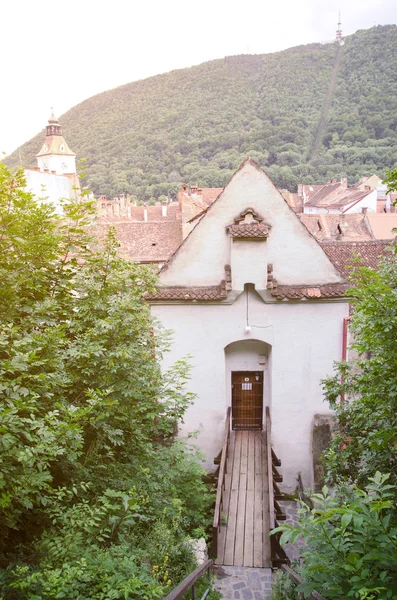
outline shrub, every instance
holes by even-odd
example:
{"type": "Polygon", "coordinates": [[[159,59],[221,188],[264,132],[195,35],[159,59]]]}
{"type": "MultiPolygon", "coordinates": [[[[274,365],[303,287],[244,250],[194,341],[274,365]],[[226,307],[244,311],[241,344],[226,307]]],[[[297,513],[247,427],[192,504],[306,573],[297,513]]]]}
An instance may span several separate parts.
{"type": "Polygon", "coordinates": [[[303,564],[301,573],[305,583],[296,587],[298,592],[303,592],[307,598],[314,589],[328,598],[356,598],[361,600],[386,599],[397,600],[397,527],[393,519],[393,486],[386,484],[389,476],[376,473],[364,490],[355,487],[336,490],[334,495],[330,495],[326,487],[318,494],[311,496],[315,506],[312,510],[308,505],[301,503],[299,524],[294,526],[284,525],[275,529],[272,533],[282,532],[280,543],[293,542],[302,537],[306,543],[301,552],[303,564]]]}

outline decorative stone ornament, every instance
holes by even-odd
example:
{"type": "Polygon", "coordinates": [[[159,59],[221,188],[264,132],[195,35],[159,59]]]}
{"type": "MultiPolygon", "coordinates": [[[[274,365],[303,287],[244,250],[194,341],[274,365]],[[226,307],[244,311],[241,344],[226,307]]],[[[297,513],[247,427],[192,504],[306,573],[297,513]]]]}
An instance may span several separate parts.
{"type": "Polygon", "coordinates": [[[227,226],[226,229],[232,238],[237,238],[261,240],[266,240],[270,231],[270,226],[264,223],[263,224],[263,219],[256,211],[251,208],[248,208],[235,218],[233,224],[227,226]]]}

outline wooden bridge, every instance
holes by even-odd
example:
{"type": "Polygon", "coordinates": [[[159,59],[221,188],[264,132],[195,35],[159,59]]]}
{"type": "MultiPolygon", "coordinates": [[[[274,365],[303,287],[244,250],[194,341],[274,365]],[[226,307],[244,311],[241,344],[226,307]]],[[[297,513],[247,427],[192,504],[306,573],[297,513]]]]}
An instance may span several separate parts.
{"type": "Polygon", "coordinates": [[[269,537],[269,531],[278,525],[278,521],[286,519],[277,501],[283,498],[276,484],[283,479],[276,469],[281,464],[271,447],[271,426],[269,408],[266,412],[266,426],[264,431],[254,430],[230,431],[230,409],[228,408],[225,432],[220,464],[213,527],[213,554],[217,565],[257,567],[261,568],[278,566],[289,561],[278,541],[277,536],[269,537]]]}
{"type": "MultiPolygon", "coordinates": [[[[240,566],[261,568],[272,567],[281,567],[294,583],[303,583],[302,578],[288,566],[289,561],[279,542],[280,535],[268,535],[285,517],[278,502],[283,498],[277,484],[283,480],[277,469],[281,464],[271,447],[271,425],[269,408],[266,408],[266,417],[265,430],[252,430],[230,431],[231,408],[227,412],[225,432],[220,462],[213,527],[213,538],[212,553],[215,558],[206,561],[186,577],[164,600],[181,600],[190,590],[193,600],[197,598],[196,583],[206,573],[210,571],[213,565],[240,566]]],[[[326,600],[315,591],[310,594],[310,600],[326,600]]],[[[200,599],[205,600],[210,590],[210,583],[200,599]]]]}

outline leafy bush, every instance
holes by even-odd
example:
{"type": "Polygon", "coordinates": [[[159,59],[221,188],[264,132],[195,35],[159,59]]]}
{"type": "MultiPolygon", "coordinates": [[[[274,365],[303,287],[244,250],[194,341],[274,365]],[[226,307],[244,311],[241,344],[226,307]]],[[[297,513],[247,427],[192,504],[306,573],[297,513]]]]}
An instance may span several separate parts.
{"type": "Polygon", "coordinates": [[[92,208],[89,202],[64,204],[64,216],[56,216],[50,204],[39,203],[24,190],[23,172],[11,173],[0,164],[0,430],[0,592],[7,599],[66,598],[158,598],[194,567],[193,557],[183,541],[195,528],[206,528],[212,495],[204,484],[200,456],[186,442],[174,440],[176,427],[193,397],[186,389],[190,366],[182,359],[163,374],[159,362],[168,345],[167,335],[151,317],[145,294],[155,291],[156,277],[152,269],[122,260],[117,254],[117,245],[113,232],[99,242],[89,235],[92,208]]]}
{"type": "Polygon", "coordinates": [[[61,598],[72,600],[136,599],[151,600],[162,598],[167,591],[167,584],[160,582],[147,571],[137,564],[131,550],[126,544],[103,549],[92,547],[87,548],[80,557],[73,561],[65,561],[57,567],[45,566],[41,569],[32,571],[28,566],[16,567],[14,572],[15,580],[10,586],[18,591],[18,597],[22,600],[35,600],[61,598]]]}
{"type": "Polygon", "coordinates": [[[378,471],[390,474],[392,484],[397,487],[397,471],[395,467],[397,458],[397,349],[395,341],[397,336],[397,271],[396,248],[392,247],[376,271],[355,265],[350,278],[354,286],[348,292],[353,298],[354,311],[349,327],[352,334],[351,350],[359,357],[353,362],[336,364],[337,374],[323,382],[326,397],[335,412],[335,425],[333,439],[325,458],[328,480],[333,483],[343,480],[365,487],[369,476],[378,471]],[[340,402],[341,394],[346,399],[340,402]]]}
{"type": "Polygon", "coordinates": [[[397,599],[397,523],[393,521],[394,495],[395,491],[392,486],[386,483],[390,476],[377,473],[363,491],[357,487],[338,489],[330,496],[325,486],[320,494],[313,494],[312,499],[315,504],[314,509],[302,502],[297,526],[284,525],[275,529],[272,533],[282,532],[280,540],[281,544],[303,538],[306,543],[301,550],[302,566],[301,573],[305,583],[297,586],[295,591],[304,593],[307,598],[314,589],[328,598],[356,598],[362,600],[375,600],[397,599]]]}

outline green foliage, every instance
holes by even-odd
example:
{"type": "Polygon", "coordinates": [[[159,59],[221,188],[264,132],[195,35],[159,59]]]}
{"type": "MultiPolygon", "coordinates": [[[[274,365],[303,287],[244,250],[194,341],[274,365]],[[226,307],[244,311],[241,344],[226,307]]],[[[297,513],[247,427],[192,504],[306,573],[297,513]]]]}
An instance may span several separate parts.
{"type": "MultiPolygon", "coordinates": [[[[353,287],[348,291],[354,305],[354,312],[350,322],[351,341],[350,351],[354,361],[336,364],[336,375],[323,381],[325,395],[335,412],[335,424],[332,442],[324,457],[328,480],[336,487],[333,496],[329,496],[327,488],[312,497],[315,506],[312,510],[304,503],[297,527],[284,526],[274,531],[282,532],[281,543],[294,542],[302,536],[307,544],[301,549],[303,586],[296,586],[295,595],[302,591],[308,596],[315,589],[327,598],[349,597],[368,600],[397,598],[397,415],[397,353],[395,341],[397,336],[397,271],[396,248],[392,247],[376,271],[356,265],[352,266],[351,280],[353,287]]],[[[392,188],[394,175],[390,172],[387,184],[392,188]]],[[[283,590],[285,577],[278,587],[283,590]]]]}
{"type": "Polygon", "coordinates": [[[84,551],[81,557],[72,562],[66,561],[55,568],[46,566],[41,570],[32,571],[28,566],[16,566],[14,573],[15,578],[11,586],[18,591],[18,598],[25,600],[36,600],[60,598],[72,600],[135,599],[152,600],[163,597],[167,586],[164,586],[143,569],[138,566],[134,557],[131,553],[131,548],[125,545],[119,545],[106,549],[90,548],[84,551]]]}
{"type": "Polygon", "coordinates": [[[337,489],[334,496],[329,495],[328,490],[325,486],[320,494],[313,494],[312,499],[316,506],[312,510],[306,503],[301,503],[299,524],[294,526],[286,525],[276,528],[272,533],[281,532],[281,544],[303,538],[306,543],[301,550],[303,565],[301,573],[305,583],[297,586],[295,591],[303,592],[306,598],[315,590],[328,598],[356,598],[361,600],[390,599],[397,599],[397,527],[393,517],[395,487],[386,483],[390,475],[381,475],[378,471],[374,477],[370,479],[364,491],[356,487],[349,489],[337,489]]]}
{"type": "Polygon", "coordinates": [[[386,175],[383,182],[387,184],[388,192],[392,192],[397,191],[397,168],[395,168],[386,171],[386,175]]]}
{"type": "Polygon", "coordinates": [[[168,336],[152,318],[144,295],[155,291],[156,277],[152,269],[120,259],[113,231],[100,243],[89,235],[93,207],[87,202],[64,205],[64,216],[56,216],[51,205],[37,202],[24,188],[23,172],[13,174],[0,164],[0,398],[0,592],[7,599],[70,598],[160,598],[195,565],[184,539],[196,529],[206,528],[212,496],[204,484],[199,455],[186,442],[174,440],[175,430],[193,396],[185,390],[190,366],[182,359],[163,374],[158,363],[168,346],[168,336]]]}
{"type": "Polygon", "coordinates": [[[323,382],[326,396],[336,414],[336,425],[332,443],[325,456],[329,480],[334,483],[343,479],[364,486],[372,474],[377,470],[391,473],[391,483],[397,485],[397,472],[395,467],[397,458],[397,350],[395,342],[397,335],[397,272],[396,249],[392,248],[376,272],[366,268],[355,268],[351,278],[354,286],[349,293],[353,294],[354,313],[349,323],[352,336],[351,350],[359,357],[354,363],[341,363],[336,366],[337,374],[323,382]],[[340,402],[340,394],[345,394],[346,402],[340,402]]]}
{"type": "MultiPolygon", "coordinates": [[[[311,44],[272,54],[232,56],[128,84],[88,99],[67,112],[62,118],[65,136],[72,149],[81,157],[85,157],[88,184],[96,194],[106,194],[111,197],[122,192],[134,193],[140,200],[176,195],[177,183],[190,181],[201,186],[223,187],[245,157],[250,154],[266,170],[279,187],[294,190],[298,182],[325,182],[329,179],[347,175],[350,181],[394,166],[397,162],[396,128],[397,122],[396,54],[397,26],[387,25],[360,31],[346,38],[329,113],[328,127],[316,158],[309,162],[308,158],[322,113],[338,46],[334,44],[311,44]]],[[[35,166],[35,156],[43,141],[42,133],[20,148],[25,166],[35,166]]],[[[7,159],[11,166],[19,165],[19,149],[7,159]]]]}
{"type": "Polygon", "coordinates": [[[290,579],[289,575],[285,573],[280,570],[278,570],[275,575],[275,579],[272,585],[272,590],[269,597],[268,596],[269,600],[284,600],[287,598],[290,600],[301,600],[301,594],[296,592],[296,584],[290,579]]]}

